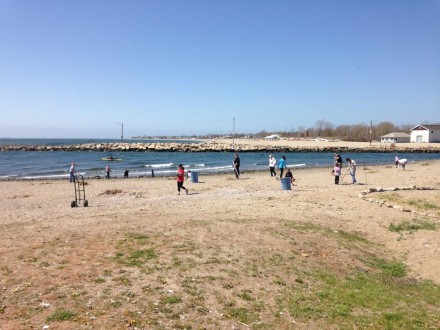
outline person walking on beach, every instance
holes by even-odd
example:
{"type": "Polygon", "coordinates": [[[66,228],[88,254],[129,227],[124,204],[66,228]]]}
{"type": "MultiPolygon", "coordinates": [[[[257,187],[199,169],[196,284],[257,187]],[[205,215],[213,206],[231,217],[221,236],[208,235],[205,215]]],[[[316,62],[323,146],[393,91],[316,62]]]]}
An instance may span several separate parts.
{"type": "Polygon", "coordinates": [[[72,162],[69,170],[70,178],[70,182],[74,182],[75,180],[75,164],[76,163],[72,162]]]}
{"type": "Polygon", "coordinates": [[[238,178],[239,180],[240,173],[240,169],[239,171],[240,165],[240,159],[238,155],[239,154],[235,154],[233,161],[234,172],[237,180],[238,178]]]}
{"type": "Polygon", "coordinates": [[[407,162],[407,159],[399,159],[397,155],[395,158],[395,162],[396,168],[403,168],[401,169],[405,170],[405,166],[407,162]]]}
{"type": "Polygon", "coordinates": [[[105,169],[106,175],[106,179],[110,179],[110,174],[111,170],[109,165],[107,165],[105,169]]]}
{"type": "Polygon", "coordinates": [[[352,183],[355,184],[357,182],[355,177],[356,173],[356,163],[353,159],[347,158],[346,159],[347,163],[348,162],[350,174],[352,178],[352,183]]]}
{"type": "Polygon", "coordinates": [[[129,172],[128,168],[127,170],[126,168],[124,171],[124,179],[128,178],[129,172]]]}
{"type": "Polygon", "coordinates": [[[280,170],[280,178],[282,178],[283,174],[283,172],[286,167],[285,163],[286,157],[283,155],[279,161],[278,163],[278,167],[280,170]]]}
{"type": "Polygon", "coordinates": [[[341,173],[341,168],[340,168],[338,163],[335,163],[333,171],[335,178],[335,184],[339,184],[339,180],[341,173]]]}
{"type": "Polygon", "coordinates": [[[276,165],[276,160],[274,156],[273,155],[269,155],[269,165],[271,177],[274,176],[276,177],[275,167],[276,165]]]}
{"type": "Polygon", "coordinates": [[[180,164],[178,165],[177,178],[177,183],[178,195],[180,195],[180,190],[183,189],[185,190],[186,194],[188,194],[188,189],[183,186],[184,181],[185,177],[184,168],[182,164],[180,164]]]}

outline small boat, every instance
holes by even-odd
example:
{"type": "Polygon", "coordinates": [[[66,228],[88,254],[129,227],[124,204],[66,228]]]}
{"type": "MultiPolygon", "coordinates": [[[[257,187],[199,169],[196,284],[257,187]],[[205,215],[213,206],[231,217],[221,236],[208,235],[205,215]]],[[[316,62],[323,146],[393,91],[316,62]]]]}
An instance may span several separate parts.
{"type": "Polygon", "coordinates": [[[122,161],[122,158],[111,157],[107,157],[105,158],[100,158],[101,160],[106,161],[122,161]]]}

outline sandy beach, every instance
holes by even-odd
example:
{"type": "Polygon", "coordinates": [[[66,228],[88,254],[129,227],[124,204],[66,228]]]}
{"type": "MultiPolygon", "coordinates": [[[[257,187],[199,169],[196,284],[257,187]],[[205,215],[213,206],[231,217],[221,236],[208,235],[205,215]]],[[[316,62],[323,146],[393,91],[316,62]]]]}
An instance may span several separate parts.
{"type": "Polygon", "coordinates": [[[296,317],[281,307],[282,293],[292,286],[299,290],[311,290],[315,281],[307,276],[312,270],[321,269],[341,278],[356,271],[371,271],[360,255],[366,251],[390,260],[401,260],[407,267],[407,277],[417,282],[427,280],[440,285],[440,162],[409,163],[405,171],[397,169],[393,166],[357,167],[358,184],[352,185],[345,166],[342,170],[342,183],[336,186],[330,168],[294,170],[295,181],[292,190],[281,190],[281,183],[266,172],[243,173],[238,181],[231,175],[199,176],[199,183],[184,182],[190,193],[178,196],[175,178],[88,180],[84,186],[89,207],[71,208],[75,187],[67,181],[14,181],[0,182],[0,242],[1,298],[0,329],[39,329],[48,324],[51,329],[105,329],[129,327],[143,329],[171,329],[186,325],[196,329],[244,329],[262,324],[284,328],[335,328],[326,318],[311,319],[296,317]],[[431,223],[432,229],[392,232],[389,225],[405,223],[431,223]],[[73,316],[65,321],[50,317],[59,307],[74,311],[73,316]],[[254,319],[239,318],[233,311],[258,304],[253,311],[254,319]],[[398,191],[375,192],[362,195],[368,188],[402,188],[398,191]],[[343,244],[341,233],[352,239],[343,244]]]}

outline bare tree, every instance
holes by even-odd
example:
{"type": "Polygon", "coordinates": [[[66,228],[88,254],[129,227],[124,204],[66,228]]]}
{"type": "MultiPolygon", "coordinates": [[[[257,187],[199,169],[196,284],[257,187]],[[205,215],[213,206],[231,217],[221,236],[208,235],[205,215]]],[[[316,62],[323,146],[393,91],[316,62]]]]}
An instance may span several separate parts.
{"type": "Polygon", "coordinates": [[[384,135],[397,131],[397,128],[393,123],[389,122],[382,122],[376,125],[376,127],[377,137],[379,138],[384,135]]]}
{"type": "Polygon", "coordinates": [[[323,136],[322,135],[327,133],[328,135],[325,136],[329,136],[331,135],[331,131],[333,128],[334,127],[333,124],[325,120],[321,119],[316,122],[314,127],[315,127],[316,134],[319,136],[323,136]]]}
{"type": "Polygon", "coordinates": [[[298,137],[304,137],[304,132],[306,131],[306,127],[303,125],[301,126],[299,126],[298,129],[298,137]]]}
{"type": "Polygon", "coordinates": [[[404,132],[409,133],[411,129],[415,127],[415,125],[413,124],[402,124],[404,125],[400,125],[399,130],[399,131],[403,131],[404,132]]]}
{"type": "Polygon", "coordinates": [[[326,137],[330,137],[334,136],[334,125],[331,123],[327,121],[325,121],[323,125],[324,125],[323,130],[323,135],[326,137]]]}
{"type": "Polygon", "coordinates": [[[352,137],[352,126],[348,125],[340,125],[336,127],[335,132],[335,136],[343,140],[350,140],[352,137]]]}
{"type": "Polygon", "coordinates": [[[319,120],[315,123],[314,128],[314,129],[317,135],[320,136],[324,126],[324,122],[326,121],[322,120],[319,120]]]}
{"type": "Polygon", "coordinates": [[[358,124],[353,126],[352,127],[352,131],[353,135],[351,140],[354,141],[365,142],[369,141],[369,126],[368,126],[365,124],[358,124]]]}

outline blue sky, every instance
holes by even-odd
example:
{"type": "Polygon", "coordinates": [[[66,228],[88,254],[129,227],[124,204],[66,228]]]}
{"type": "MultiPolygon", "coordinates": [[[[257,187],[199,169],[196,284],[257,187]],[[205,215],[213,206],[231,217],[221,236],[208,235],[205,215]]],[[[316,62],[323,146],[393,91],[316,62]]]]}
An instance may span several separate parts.
{"type": "Polygon", "coordinates": [[[234,116],[236,132],[281,131],[313,126],[318,120],[325,120],[337,125],[389,121],[399,124],[440,123],[440,0],[405,1],[367,1],[221,0],[104,1],[0,0],[0,137],[86,137],[119,138],[120,122],[124,122],[124,136],[230,133],[234,116]]]}

